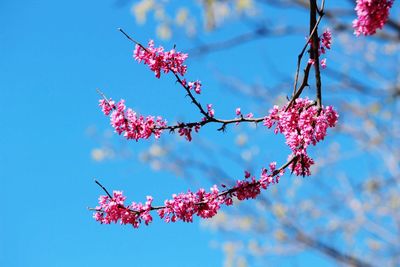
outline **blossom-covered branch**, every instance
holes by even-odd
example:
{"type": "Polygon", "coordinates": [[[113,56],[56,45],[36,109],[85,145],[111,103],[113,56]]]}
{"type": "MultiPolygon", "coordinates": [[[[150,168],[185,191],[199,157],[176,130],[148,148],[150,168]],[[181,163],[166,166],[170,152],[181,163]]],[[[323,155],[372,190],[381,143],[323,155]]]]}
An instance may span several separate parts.
{"type": "MultiPolygon", "coordinates": [[[[95,212],[93,216],[96,220],[103,224],[107,224],[120,222],[122,224],[131,224],[134,228],[138,228],[143,221],[147,225],[153,221],[150,211],[157,211],[159,217],[167,222],[174,222],[179,221],[188,222],[192,222],[194,215],[204,218],[210,218],[216,215],[222,205],[232,205],[235,198],[238,200],[254,199],[261,193],[261,189],[267,189],[270,184],[274,184],[279,182],[279,178],[283,175],[286,168],[296,160],[295,157],[276,170],[276,163],[271,163],[268,169],[263,168],[259,178],[257,178],[246,171],[243,180],[238,180],[232,188],[220,190],[216,184],[207,192],[204,188],[194,192],[189,191],[186,193],[173,194],[172,199],[165,200],[163,206],[152,206],[153,197],[149,196],[144,204],[134,202],[129,205],[125,205],[126,196],[120,191],[113,191],[112,195],[97,180],[96,182],[107,194],[99,197],[99,206],[93,209],[95,212]]],[[[226,185],[221,185],[222,188],[226,188],[226,185]]]]}
{"type": "Polygon", "coordinates": [[[292,151],[292,154],[288,157],[297,159],[290,165],[290,169],[297,175],[307,176],[311,175],[310,168],[314,163],[314,160],[307,154],[307,149],[310,144],[314,145],[325,138],[328,127],[335,127],[338,119],[338,113],[330,106],[318,108],[314,102],[308,99],[297,98],[292,106],[279,108],[277,105],[270,111],[270,115],[265,118],[264,125],[269,128],[270,128],[276,124],[275,133],[282,133],[285,137],[286,143],[292,151]]]}
{"type": "Polygon", "coordinates": [[[116,106],[112,99],[104,99],[100,100],[100,105],[105,115],[109,115],[111,123],[117,133],[122,134],[128,139],[148,139],[153,133],[155,138],[159,138],[163,130],[168,130],[172,131],[178,129],[180,135],[184,135],[190,142],[192,138],[191,133],[193,127],[197,133],[200,127],[211,122],[223,123],[223,125],[245,121],[259,122],[263,121],[265,127],[270,128],[276,124],[275,133],[282,133],[286,139],[286,144],[291,148],[292,154],[288,157],[298,156],[298,160],[290,166],[292,170],[296,175],[310,175],[310,166],[315,162],[307,155],[307,148],[310,144],[314,145],[318,142],[324,139],[327,133],[327,129],[336,125],[338,118],[337,112],[330,106],[320,108],[315,106],[315,102],[308,99],[297,98],[290,107],[286,106],[281,107],[275,106],[270,110],[268,115],[262,118],[246,118],[242,116],[239,109],[235,112],[242,117],[236,119],[228,120],[211,120],[206,118],[199,122],[181,123],[169,126],[160,116],[155,119],[152,115],[145,118],[141,115],[138,116],[132,109],[126,109],[123,99],[116,106]]]}
{"type": "Polygon", "coordinates": [[[252,113],[244,115],[236,111],[237,117],[233,119],[219,119],[214,117],[214,111],[211,104],[207,105],[207,111],[208,117],[204,117],[201,120],[193,122],[180,122],[171,125],[167,125],[167,121],[160,116],[156,117],[139,115],[136,112],[129,108],[127,109],[125,105],[125,100],[121,99],[117,104],[111,98],[107,99],[103,93],[99,91],[99,92],[103,97],[103,99],[99,100],[99,105],[106,116],[110,116],[110,120],[111,124],[117,133],[128,139],[135,139],[136,141],[140,139],[148,139],[154,133],[155,138],[159,138],[162,132],[166,130],[173,132],[177,130],[180,135],[185,137],[188,141],[192,140],[191,132],[193,128],[197,133],[202,126],[211,123],[223,124],[218,130],[225,130],[226,125],[235,123],[246,122],[258,123],[263,121],[265,117],[254,118],[252,113]]]}

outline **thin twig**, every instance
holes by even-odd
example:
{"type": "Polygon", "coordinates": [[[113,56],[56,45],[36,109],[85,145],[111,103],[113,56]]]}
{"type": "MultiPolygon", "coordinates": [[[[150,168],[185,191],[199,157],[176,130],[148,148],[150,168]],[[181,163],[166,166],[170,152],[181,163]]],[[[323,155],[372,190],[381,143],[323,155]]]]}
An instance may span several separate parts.
{"type": "MultiPolygon", "coordinates": [[[[320,10],[316,5],[316,0],[310,0],[310,33],[303,48],[298,56],[294,85],[292,98],[287,106],[286,110],[288,110],[296,99],[300,96],[304,88],[308,85],[308,81],[309,73],[312,63],[308,62],[306,67],[304,73],[303,81],[299,88],[297,89],[298,80],[301,61],[307,48],[311,40],[312,44],[310,51],[310,59],[313,59],[318,62],[314,62],[314,65],[318,65],[318,77],[320,77],[319,66],[318,53],[318,33],[317,29],[324,15],[324,5],[326,1],[322,0],[320,10]],[[317,49],[316,57],[314,56],[313,49],[317,49]],[[316,21],[316,16],[317,12],[320,15],[316,21]],[[313,45],[315,40],[317,41],[317,45],[313,45]],[[312,4],[315,3],[315,6],[312,4]]],[[[321,89],[320,79],[321,78],[317,79],[317,99],[321,99],[321,97],[318,98],[318,93],[320,93],[321,89]],[[319,85],[318,84],[319,79],[319,85]],[[318,91],[319,86],[319,92],[318,91]]]]}
{"type": "Polygon", "coordinates": [[[99,181],[95,179],[96,180],[94,180],[96,184],[100,186],[107,195],[112,199],[113,197],[112,196],[107,190],[99,181]]]}
{"type": "Polygon", "coordinates": [[[140,43],[135,40],[126,33],[122,28],[118,28],[119,31],[123,34],[124,34],[125,37],[134,43],[138,45],[147,52],[149,52],[146,47],[145,47],[140,43]]]}
{"type": "Polygon", "coordinates": [[[322,106],[322,102],[321,81],[320,69],[319,54],[319,45],[320,41],[318,36],[318,32],[317,13],[319,13],[319,18],[322,18],[325,0],[322,0],[321,5],[321,9],[319,10],[317,5],[316,0],[310,0],[310,28],[315,27],[311,34],[310,34],[312,38],[312,42],[310,54],[310,59],[314,62],[314,66],[316,83],[316,93],[317,105],[320,109],[322,106]]]}
{"type": "MultiPolygon", "coordinates": [[[[323,9],[324,11],[324,0],[322,0],[321,7],[322,8],[318,11],[319,15],[319,16],[317,21],[313,23],[312,24],[310,20],[310,33],[309,36],[306,41],[306,42],[298,56],[297,66],[296,71],[294,85],[293,96],[297,95],[296,94],[300,67],[301,61],[308,46],[315,33],[317,30],[318,26],[320,23],[324,14],[323,9]]],[[[311,14],[310,15],[310,19],[311,19],[311,14]]],[[[311,8],[310,11],[311,12],[311,8]]]]}
{"type": "MultiPolygon", "coordinates": [[[[207,118],[209,117],[209,115],[202,106],[196,99],[190,90],[190,87],[182,81],[182,80],[175,71],[168,67],[169,71],[171,71],[177,79],[178,83],[182,85],[186,91],[188,96],[190,97],[192,103],[196,105],[200,112],[201,113],[207,118]]],[[[122,29],[120,28],[118,28],[119,31],[124,34],[125,37],[131,41],[138,45],[147,52],[149,53],[148,49],[145,47],[140,43],[135,40],[122,29]]]]}

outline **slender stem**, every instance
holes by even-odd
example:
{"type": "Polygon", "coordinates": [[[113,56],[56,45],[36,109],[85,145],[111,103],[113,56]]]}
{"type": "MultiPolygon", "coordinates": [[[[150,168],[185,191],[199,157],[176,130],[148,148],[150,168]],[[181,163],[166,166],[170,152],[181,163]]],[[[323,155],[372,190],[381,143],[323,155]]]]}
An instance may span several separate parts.
{"type": "MultiPolygon", "coordinates": [[[[304,72],[305,72],[302,83],[299,88],[297,88],[301,61],[308,46],[309,46],[310,42],[314,43],[315,35],[318,39],[317,29],[324,15],[324,10],[325,0],[322,0],[320,10],[316,5],[316,0],[310,0],[310,33],[308,38],[299,55],[298,55],[296,72],[295,74],[295,78],[292,98],[287,108],[291,106],[295,99],[301,95],[302,91],[308,84],[308,80],[310,68],[310,63],[308,63],[304,72]],[[315,19],[318,12],[319,16],[317,20],[315,19]],[[314,5],[312,5],[315,4],[315,8],[314,5]]],[[[310,53],[310,59],[312,54],[311,48],[310,53]]],[[[318,67],[318,74],[319,72],[319,65],[318,67]]]]}
{"type": "Polygon", "coordinates": [[[126,33],[122,28],[118,28],[119,31],[128,39],[138,45],[147,52],[149,52],[146,47],[145,47],[140,43],[135,40],[126,33]]]}
{"type": "Polygon", "coordinates": [[[308,86],[308,80],[309,74],[312,64],[310,63],[308,63],[304,71],[304,75],[302,83],[299,88],[293,96],[286,108],[285,111],[286,111],[291,107],[294,102],[301,94],[306,86],[308,86]]]}
{"type": "MultiPolygon", "coordinates": [[[[309,32],[312,39],[311,46],[310,54],[310,58],[313,62],[315,72],[316,86],[316,90],[317,106],[320,107],[322,106],[321,82],[320,70],[319,59],[319,45],[320,41],[318,35],[317,13],[323,14],[324,0],[322,0],[321,7],[321,11],[319,11],[317,5],[316,0],[310,0],[310,29],[313,28],[314,30],[309,32]]],[[[320,17],[321,19],[321,14],[320,17]]]]}
{"type": "Polygon", "coordinates": [[[185,127],[189,127],[189,128],[197,126],[203,126],[210,123],[218,123],[223,125],[217,130],[224,130],[225,126],[229,124],[245,122],[252,123],[258,123],[264,120],[265,118],[266,117],[250,118],[246,118],[242,117],[233,119],[219,119],[211,117],[209,117],[205,119],[206,120],[196,122],[180,123],[163,127],[156,127],[153,129],[158,130],[171,130],[171,131],[185,127]]]}
{"type": "Polygon", "coordinates": [[[182,86],[186,91],[188,96],[190,97],[191,101],[194,105],[196,105],[202,115],[203,114],[206,118],[210,118],[209,114],[206,112],[200,103],[200,102],[197,101],[194,96],[190,90],[189,86],[184,84],[182,80],[178,75],[177,73],[170,69],[171,72],[173,73],[177,80],[182,86]]]}
{"type": "Polygon", "coordinates": [[[112,199],[113,197],[112,196],[107,190],[99,181],[95,179],[96,180],[94,180],[96,184],[100,186],[107,195],[112,199]]]}

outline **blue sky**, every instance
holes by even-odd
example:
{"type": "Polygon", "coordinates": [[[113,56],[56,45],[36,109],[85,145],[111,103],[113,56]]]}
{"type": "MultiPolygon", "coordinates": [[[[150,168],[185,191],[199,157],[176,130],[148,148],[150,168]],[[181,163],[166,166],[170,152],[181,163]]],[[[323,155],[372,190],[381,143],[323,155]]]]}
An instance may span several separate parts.
{"type": "MultiPolygon", "coordinates": [[[[0,141],[0,186],[5,203],[0,218],[0,266],[14,267],[79,266],[175,266],[179,267],[222,266],[223,253],[210,247],[210,240],[219,238],[216,234],[200,228],[197,222],[193,224],[165,224],[158,220],[149,227],[134,230],[128,227],[98,225],[92,218],[86,207],[96,205],[98,195],[104,193],[92,182],[95,177],[99,179],[110,189],[121,189],[127,192],[131,200],[142,201],[147,194],[152,194],[160,200],[175,192],[185,191],[190,185],[185,181],[165,172],[153,172],[149,167],[134,160],[117,160],[100,164],[93,161],[90,156],[90,151],[100,144],[85,134],[87,128],[94,125],[102,130],[108,128],[108,121],[97,108],[98,97],[96,87],[115,99],[125,98],[128,105],[147,114],[160,114],[171,120],[184,114],[189,117],[194,114],[190,105],[171,77],[155,80],[152,73],[132,60],[132,45],[115,29],[122,27],[143,42],[153,37],[154,29],[151,25],[137,26],[127,6],[117,9],[112,1],[57,1],[43,0],[20,1],[2,0],[0,4],[0,74],[1,103],[3,107],[0,141]]],[[[190,72],[194,79],[201,79],[205,85],[203,100],[215,103],[216,109],[226,117],[232,115],[235,108],[241,104],[239,98],[224,94],[214,76],[208,74],[215,66],[227,73],[236,71],[241,66],[253,66],[242,70],[238,76],[242,79],[267,81],[274,78],[265,71],[258,73],[254,71],[266,66],[266,59],[277,65],[273,50],[266,50],[259,44],[249,44],[243,47],[231,50],[224,54],[212,55],[204,59],[189,60],[190,72]],[[265,59],[254,60],[246,55],[250,51],[260,52],[265,59]],[[218,102],[222,95],[225,101],[218,102]]],[[[303,40],[296,41],[288,39],[288,49],[282,60],[292,63],[303,40]]],[[[134,152],[146,148],[149,144],[130,142],[129,146],[134,152]]],[[[183,37],[175,41],[180,48],[192,47],[183,37]]],[[[304,259],[317,260],[318,256],[305,254],[304,259]]],[[[166,135],[164,142],[173,137],[166,135]]],[[[223,140],[218,135],[215,140],[223,140]]],[[[276,48],[276,43],[270,42],[276,48]]]]}
{"type": "MultiPolygon", "coordinates": [[[[0,5],[2,29],[0,35],[2,105],[6,107],[2,122],[0,167],[0,182],[6,203],[0,221],[0,266],[110,266],[114,265],[149,266],[173,266],[186,266],[184,259],[191,259],[191,266],[205,266],[209,259],[221,257],[218,252],[208,249],[209,234],[192,225],[167,225],[161,224],[138,231],[118,226],[104,227],[94,221],[86,207],[95,205],[98,195],[102,193],[92,180],[96,177],[115,186],[123,186],[129,164],[98,165],[90,159],[90,150],[97,144],[85,135],[85,129],[90,125],[109,125],[97,108],[96,88],[115,88],[112,93],[123,97],[125,91],[143,85],[144,81],[128,84],[135,80],[131,59],[131,46],[115,29],[121,25],[133,25],[133,19],[127,10],[115,8],[111,2],[85,1],[2,1],[0,5]],[[122,176],[121,181],[111,183],[112,179],[122,176]]],[[[133,174],[137,188],[144,186],[151,177],[147,168],[136,164],[133,174]]],[[[148,187],[135,194],[139,198],[159,186],[148,182],[148,187]]],[[[149,102],[141,101],[143,106],[149,102]]]]}
{"type": "MultiPolygon", "coordinates": [[[[0,182],[5,203],[0,220],[0,265],[12,267],[47,266],[200,266],[219,265],[222,260],[221,252],[209,248],[210,233],[200,229],[197,225],[185,224],[167,225],[163,223],[154,223],[151,227],[135,230],[128,227],[98,225],[92,218],[86,207],[95,205],[101,190],[92,182],[95,176],[111,188],[129,190],[139,201],[150,193],[156,195],[161,185],[168,195],[183,188],[173,187],[179,183],[167,174],[159,174],[155,179],[148,167],[132,162],[115,162],[108,164],[97,164],[90,159],[90,150],[98,144],[84,134],[89,125],[98,125],[103,129],[109,127],[106,118],[102,116],[97,107],[98,96],[95,89],[100,88],[114,97],[131,97],[127,102],[140,107],[147,106],[161,93],[140,88],[155,83],[151,73],[135,64],[131,59],[132,46],[116,31],[116,27],[125,26],[149,38],[144,29],[135,28],[134,20],[127,8],[117,9],[111,1],[1,1],[0,6],[2,28],[0,35],[1,102],[4,107],[0,139],[0,182]],[[146,79],[137,79],[143,74],[146,79]]],[[[145,110],[150,114],[158,110],[145,110]]],[[[172,105],[172,101],[164,105],[172,105]]]]}

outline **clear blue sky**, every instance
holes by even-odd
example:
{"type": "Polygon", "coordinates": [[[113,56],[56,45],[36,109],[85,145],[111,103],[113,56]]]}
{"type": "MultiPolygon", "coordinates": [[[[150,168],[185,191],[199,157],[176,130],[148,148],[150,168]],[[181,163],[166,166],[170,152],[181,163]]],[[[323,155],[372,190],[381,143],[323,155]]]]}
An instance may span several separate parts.
{"type": "MultiPolygon", "coordinates": [[[[167,173],[153,173],[148,166],[132,161],[117,161],[101,164],[94,162],[90,157],[90,151],[99,144],[84,133],[91,124],[106,130],[109,122],[102,116],[97,107],[98,96],[95,89],[99,88],[115,99],[126,98],[127,104],[147,114],[161,114],[171,120],[191,109],[182,93],[173,83],[173,79],[155,80],[152,73],[132,60],[132,45],[116,31],[117,27],[123,27],[138,39],[145,41],[152,37],[155,29],[150,25],[140,27],[136,25],[128,7],[116,8],[112,1],[58,1],[42,0],[20,1],[2,0],[0,4],[0,85],[2,112],[0,142],[0,185],[3,202],[0,218],[0,266],[9,267],[99,266],[172,266],[179,267],[222,266],[223,256],[219,250],[211,249],[209,243],[216,235],[199,227],[197,221],[193,224],[165,224],[156,219],[153,225],[136,230],[116,225],[104,226],[97,224],[86,207],[96,205],[97,198],[102,192],[93,182],[94,177],[98,178],[111,189],[123,189],[130,197],[129,201],[143,201],[148,193],[159,197],[158,201],[172,193],[186,190],[190,185],[167,173]]],[[[254,49],[273,60],[274,51],[263,51],[261,47],[251,44],[224,55],[210,56],[211,65],[205,61],[189,61],[191,77],[200,79],[207,85],[204,89],[204,99],[217,104],[216,98],[221,96],[217,81],[205,69],[216,65],[226,72],[247,64],[254,68],[244,68],[240,78],[269,80],[265,70],[254,76],[254,69],[261,69],[267,64],[262,60],[254,62],[245,55],[254,49]],[[235,62],[230,61],[235,54],[235,62]]],[[[234,108],[240,105],[239,99],[232,99],[231,103],[219,103],[219,111],[225,115],[233,115],[234,108]]],[[[296,54],[304,40],[300,39],[297,46],[291,42],[286,58],[292,66],[296,54]]],[[[128,145],[134,150],[143,149],[147,144],[133,142],[128,145]]],[[[182,47],[191,47],[181,38],[173,41],[182,47]]]]}

